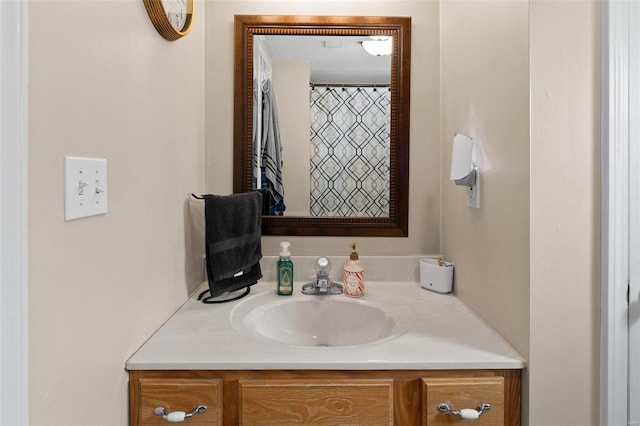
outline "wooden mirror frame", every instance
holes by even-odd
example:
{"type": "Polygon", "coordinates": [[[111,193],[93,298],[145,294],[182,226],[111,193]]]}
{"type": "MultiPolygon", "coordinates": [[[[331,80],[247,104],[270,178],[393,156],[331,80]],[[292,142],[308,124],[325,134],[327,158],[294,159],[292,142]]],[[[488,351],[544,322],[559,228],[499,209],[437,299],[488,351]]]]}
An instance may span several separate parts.
{"type": "Polygon", "coordinates": [[[393,36],[393,50],[391,62],[390,175],[390,205],[388,217],[262,216],[262,235],[320,236],[363,236],[408,237],[409,158],[411,17],[366,17],[235,15],[234,139],[233,186],[234,194],[252,191],[253,77],[253,35],[328,35],[355,36],[384,34],[393,36]]]}

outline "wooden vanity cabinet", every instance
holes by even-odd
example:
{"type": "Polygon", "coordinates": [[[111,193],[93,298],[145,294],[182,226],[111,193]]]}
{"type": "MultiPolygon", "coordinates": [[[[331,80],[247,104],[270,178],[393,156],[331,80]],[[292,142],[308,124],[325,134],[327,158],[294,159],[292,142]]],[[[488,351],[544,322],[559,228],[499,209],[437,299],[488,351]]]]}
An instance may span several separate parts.
{"type": "Polygon", "coordinates": [[[471,409],[477,412],[479,407],[484,404],[488,404],[489,409],[482,412],[478,418],[473,420],[473,425],[486,426],[498,426],[510,424],[505,422],[505,381],[503,376],[488,377],[438,378],[422,378],[422,421],[424,425],[433,426],[456,424],[468,424],[469,421],[457,417],[449,412],[443,412],[438,408],[441,403],[446,402],[452,410],[471,409]]]}
{"type": "Polygon", "coordinates": [[[222,380],[215,378],[168,377],[160,378],[150,378],[142,377],[138,379],[130,381],[130,423],[142,425],[164,425],[168,422],[161,416],[154,412],[156,408],[161,407],[165,408],[167,413],[178,411],[191,412],[199,405],[207,406],[207,412],[196,414],[188,420],[189,424],[196,425],[223,426],[222,409],[222,380]]]}
{"type": "Polygon", "coordinates": [[[346,425],[358,424],[375,425],[384,425],[393,424],[393,379],[309,379],[305,380],[277,379],[255,380],[249,379],[239,381],[239,425],[250,425],[335,424],[346,425]]]}
{"type": "Polygon", "coordinates": [[[184,423],[233,426],[264,425],[278,426],[295,425],[374,425],[429,426],[468,424],[487,426],[520,426],[521,370],[440,370],[331,371],[319,370],[251,370],[183,371],[143,370],[130,372],[130,422],[132,426],[168,423],[161,417],[153,413],[156,405],[164,406],[170,411],[191,411],[198,405],[208,405],[207,413],[195,415],[184,423]],[[479,419],[471,422],[438,410],[438,404],[447,401],[453,409],[475,408],[482,403],[491,403],[491,409],[483,413],[479,419]]]}

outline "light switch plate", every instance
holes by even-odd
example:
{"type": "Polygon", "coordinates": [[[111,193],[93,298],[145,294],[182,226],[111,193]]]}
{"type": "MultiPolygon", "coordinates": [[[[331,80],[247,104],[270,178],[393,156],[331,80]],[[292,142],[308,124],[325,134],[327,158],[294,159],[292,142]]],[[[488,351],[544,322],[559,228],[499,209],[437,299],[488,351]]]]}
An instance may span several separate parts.
{"type": "Polygon", "coordinates": [[[107,163],[106,159],[64,156],[64,186],[65,190],[64,209],[64,220],[68,221],[85,217],[106,214],[108,209],[107,196],[107,163]]]}

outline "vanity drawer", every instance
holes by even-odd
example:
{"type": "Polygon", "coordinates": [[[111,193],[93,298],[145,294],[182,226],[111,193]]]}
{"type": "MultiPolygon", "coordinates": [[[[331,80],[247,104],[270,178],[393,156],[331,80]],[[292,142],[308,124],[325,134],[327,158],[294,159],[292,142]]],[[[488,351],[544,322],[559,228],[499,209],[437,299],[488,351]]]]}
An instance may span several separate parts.
{"type": "Polygon", "coordinates": [[[505,426],[505,388],[504,377],[494,376],[487,377],[451,378],[422,378],[422,411],[422,426],[457,425],[473,424],[475,426],[505,426]],[[439,410],[438,406],[445,401],[453,410],[472,409],[476,410],[482,404],[487,403],[491,405],[490,410],[486,411],[477,419],[471,421],[462,419],[451,413],[439,410]]]}
{"type": "Polygon", "coordinates": [[[277,426],[306,424],[323,425],[393,425],[393,379],[321,380],[309,379],[303,382],[296,380],[239,380],[240,416],[241,426],[258,425],[272,425],[277,426]]]}
{"type": "Polygon", "coordinates": [[[186,378],[168,379],[160,379],[140,378],[137,395],[138,405],[137,414],[134,408],[131,413],[131,425],[166,425],[170,423],[162,417],[153,412],[158,407],[164,407],[168,413],[177,411],[192,412],[197,406],[202,405],[207,407],[207,412],[195,414],[184,423],[194,425],[222,426],[222,379],[190,379],[186,378]]]}

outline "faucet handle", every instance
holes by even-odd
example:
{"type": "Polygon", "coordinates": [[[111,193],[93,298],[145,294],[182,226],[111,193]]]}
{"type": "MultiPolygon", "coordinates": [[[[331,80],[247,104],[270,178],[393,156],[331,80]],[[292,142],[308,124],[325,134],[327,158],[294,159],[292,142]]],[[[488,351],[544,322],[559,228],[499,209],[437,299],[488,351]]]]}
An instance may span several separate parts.
{"type": "Polygon", "coordinates": [[[328,277],[331,269],[331,264],[328,258],[326,257],[319,257],[316,261],[316,272],[318,277],[328,277]]]}
{"type": "Polygon", "coordinates": [[[329,276],[331,268],[330,260],[326,257],[323,256],[316,259],[315,269],[317,275],[315,281],[302,285],[302,292],[304,294],[316,295],[323,294],[321,295],[341,294],[343,291],[342,285],[331,281],[329,276]]]}

